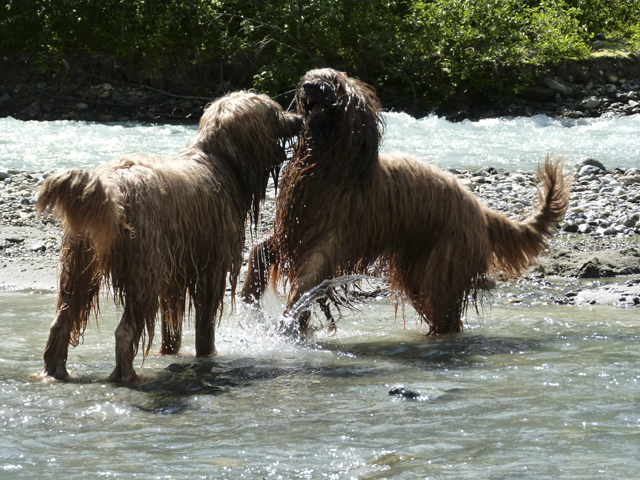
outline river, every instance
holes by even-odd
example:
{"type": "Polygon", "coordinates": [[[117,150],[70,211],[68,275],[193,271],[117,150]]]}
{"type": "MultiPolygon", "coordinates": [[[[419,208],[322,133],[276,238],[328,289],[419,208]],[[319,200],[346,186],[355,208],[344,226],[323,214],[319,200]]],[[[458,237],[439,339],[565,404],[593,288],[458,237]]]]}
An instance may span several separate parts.
{"type": "MultiPolygon", "coordinates": [[[[70,350],[68,366],[73,382],[41,382],[31,376],[42,369],[42,351],[55,308],[55,294],[36,291],[0,292],[0,478],[268,479],[636,478],[640,465],[640,316],[637,308],[624,308],[617,304],[557,305],[551,301],[556,293],[588,282],[549,278],[536,284],[498,287],[479,313],[470,309],[463,334],[429,338],[409,306],[403,318],[384,295],[359,305],[357,311],[343,311],[335,335],[321,329],[306,342],[296,342],[273,331],[282,310],[282,298],[269,294],[260,312],[227,305],[217,335],[218,357],[195,360],[192,325],[186,330],[181,355],[137,357],[135,365],[145,380],[138,386],[118,386],[106,382],[114,361],[114,337],[119,312],[105,299],[97,327],[90,322],[83,345],[70,350]],[[406,395],[393,395],[403,387],[406,395]]],[[[569,167],[587,155],[610,167],[640,167],[640,116],[564,121],[542,117],[451,123],[435,117],[416,120],[404,114],[388,114],[384,151],[406,150],[429,162],[461,169],[491,166],[504,170],[533,170],[548,151],[566,155],[569,167]]],[[[196,127],[64,122],[22,122],[0,118],[0,167],[39,171],[72,166],[93,166],[128,152],[169,153],[184,147],[196,127]]]]}

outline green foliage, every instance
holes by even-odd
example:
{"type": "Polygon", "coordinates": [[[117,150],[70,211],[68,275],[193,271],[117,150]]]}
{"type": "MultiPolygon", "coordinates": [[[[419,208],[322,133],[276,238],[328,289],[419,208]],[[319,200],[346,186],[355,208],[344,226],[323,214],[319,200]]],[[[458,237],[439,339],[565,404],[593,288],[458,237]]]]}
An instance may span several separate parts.
{"type": "MultiPolygon", "coordinates": [[[[106,75],[120,75],[121,79],[155,85],[206,85],[210,93],[222,93],[232,89],[252,87],[275,96],[291,91],[307,69],[327,66],[341,69],[374,85],[387,107],[426,109],[457,96],[481,95],[494,100],[511,92],[529,80],[526,72],[550,61],[587,56],[587,40],[597,32],[615,32],[640,46],[640,2],[636,0],[289,0],[274,2],[255,0],[10,0],[0,7],[0,50],[20,49],[40,55],[42,69],[61,69],[63,62],[78,57],[95,59],[95,68],[106,75]],[[112,70],[104,73],[107,63],[112,70]]],[[[281,99],[288,102],[290,94],[281,99]]]]}
{"type": "Polygon", "coordinates": [[[640,23],[640,2],[637,0],[565,0],[568,5],[575,8],[580,12],[577,18],[587,29],[591,34],[603,32],[608,33],[624,30],[637,27],[640,23]]]}
{"type": "Polygon", "coordinates": [[[527,81],[526,77],[514,80],[504,76],[504,70],[523,64],[540,65],[548,61],[584,56],[589,52],[583,40],[585,35],[576,17],[578,11],[565,5],[561,0],[537,2],[531,6],[517,0],[437,0],[414,2],[411,21],[415,31],[415,50],[421,52],[426,62],[433,64],[425,80],[437,86],[437,96],[447,98],[456,93],[471,88],[490,96],[494,93],[508,93],[527,81]],[[501,84],[506,79],[508,84],[501,84]]]}

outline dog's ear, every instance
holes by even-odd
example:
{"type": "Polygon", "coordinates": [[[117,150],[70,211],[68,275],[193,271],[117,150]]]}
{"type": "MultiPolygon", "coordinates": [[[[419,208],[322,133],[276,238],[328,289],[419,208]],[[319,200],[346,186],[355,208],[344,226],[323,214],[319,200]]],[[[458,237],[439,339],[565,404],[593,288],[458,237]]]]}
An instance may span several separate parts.
{"type": "Polygon", "coordinates": [[[281,122],[284,129],[283,137],[289,138],[296,137],[301,131],[303,127],[303,120],[301,115],[294,113],[284,111],[280,113],[281,118],[281,122]]]}

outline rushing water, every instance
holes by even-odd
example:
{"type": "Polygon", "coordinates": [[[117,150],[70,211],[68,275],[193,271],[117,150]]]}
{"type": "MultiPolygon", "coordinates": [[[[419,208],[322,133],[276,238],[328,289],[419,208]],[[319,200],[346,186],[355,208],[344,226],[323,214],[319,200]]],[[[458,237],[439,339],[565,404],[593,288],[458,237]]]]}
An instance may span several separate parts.
{"type": "MultiPolygon", "coordinates": [[[[119,315],[106,299],[98,328],[90,324],[83,344],[69,352],[70,382],[41,382],[31,376],[42,369],[42,353],[55,305],[54,293],[0,292],[0,478],[158,478],[249,478],[377,479],[450,478],[636,478],[640,465],[640,316],[637,309],[607,304],[592,306],[555,305],[550,301],[556,291],[590,286],[562,281],[500,289],[487,301],[484,316],[470,310],[464,334],[427,338],[410,306],[396,318],[391,301],[383,297],[361,304],[358,311],[343,311],[335,336],[321,329],[308,341],[299,343],[273,332],[283,307],[281,298],[269,295],[259,313],[238,307],[223,317],[217,336],[218,357],[195,360],[192,327],[186,331],[181,356],[137,358],[135,366],[144,378],[138,386],[118,386],[105,382],[114,365],[114,331],[119,315]],[[405,387],[406,396],[388,394],[396,385],[405,387]]],[[[543,117],[452,123],[433,117],[417,120],[403,114],[388,114],[384,150],[406,150],[427,161],[457,168],[533,169],[546,152],[566,153],[570,165],[585,156],[595,157],[609,167],[640,167],[640,116],[596,120],[562,121],[543,117]]],[[[170,153],[181,149],[195,132],[195,127],[63,122],[39,123],[0,119],[0,168],[39,170],[72,166],[91,166],[129,152],[170,153]]]]}
{"type": "MultiPolygon", "coordinates": [[[[567,163],[571,165],[587,156],[598,159],[608,167],[640,167],[640,116],[618,117],[603,119],[552,119],[542,115],[531,118],[493,119],[471,122],[451,123],[434,116],[417,119],[403,113],[386,114],[386,130],[382,151],[406,151],[426,161],[442,166],[476,169],[488,166],[510,170],[534,170],[547,153],[566,155],[567,163]]],[[[25,122],[6,118],[0,120],[0,167],[30,170],[45,170],[54,168],[94,166],[127,153],[139,152],[168,155],[181,149],[196,132],[197,126],[157,126],[132,123],[122,124],[105,124],[63,121],[45,122],[25,122]]]]}

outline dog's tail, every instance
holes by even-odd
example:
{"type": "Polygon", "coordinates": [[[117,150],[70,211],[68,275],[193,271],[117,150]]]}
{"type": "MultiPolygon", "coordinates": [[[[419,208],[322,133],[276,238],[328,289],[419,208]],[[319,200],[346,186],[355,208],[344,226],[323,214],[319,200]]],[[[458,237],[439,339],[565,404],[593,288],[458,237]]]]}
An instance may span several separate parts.
{"type": "Polygon", "coordinates": [[[538,167],[538,175],[543,188],[538,191],[539,203],[534,212],[527,218],[521,222],[511,220],[501,213],[486,209],[485,212],[488,223],[490,241],[496,267],[501,270],[509,277],[517,277],[529,267],[535,258],[545,248],[546,240],[552,236],[558,223],[564,218],[569,202],[569,195],[572,181],[571,177],[565,178],[562,172],[563,164],[560,158],[553,162],[548,155],[545,161],[544,168],[538,167]]]}
{"type": "Polygon", "coordinates": [[[105,254],[109,252],[118,235],[120,225],[123,221],[124,215],[122,207],[117,199],[118,195],[114,186],[102,180],[94,170],[76,168],[57,173],[47,178],[40,189],[37,208],[40,213],[55,210],[56,214],[62,216],[67,228],[71,234],[87,233],[98,252],[105,254]]]}

